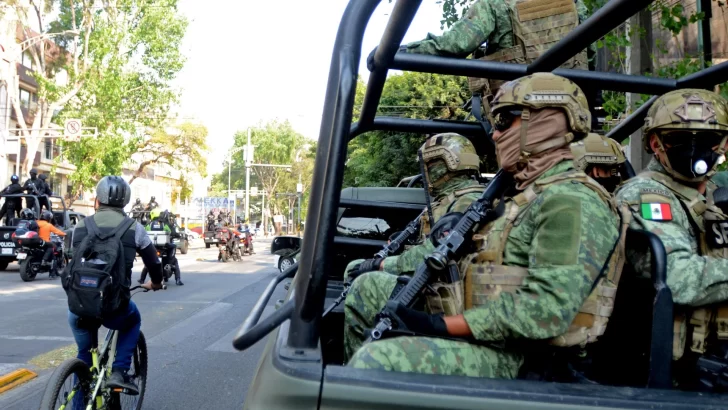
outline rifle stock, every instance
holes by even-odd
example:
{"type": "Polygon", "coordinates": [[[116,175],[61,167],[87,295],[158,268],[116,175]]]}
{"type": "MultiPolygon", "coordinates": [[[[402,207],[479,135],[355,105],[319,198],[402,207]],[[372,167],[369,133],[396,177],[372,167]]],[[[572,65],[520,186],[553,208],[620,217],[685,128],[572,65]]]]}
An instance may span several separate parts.
{"type": "Polygon", "coordinates": [[[467,250],[467,246],[471,241],[471,232],[478,229],[480,225],[488,223],[500,216],[494,209],[495,200],[502,197],[506,190],[512,186],[513,180],[510,174],[500,170],[489,184],[479,199],[471,204],[453,230],[438,246],[433,253],[425,258],[425,263],[420,264],[417,268],[414,275],[404,288],[392,298],[377,316],[377,323],[364,343],[379,339],[388,331],[395,327],[404,327],[403,323],[394,323],[397,319],[392,308],[400,304],[410,308],[431,280],[433,273],[442,271],[447,268],[449,261],[460,256],[467,250]]]}

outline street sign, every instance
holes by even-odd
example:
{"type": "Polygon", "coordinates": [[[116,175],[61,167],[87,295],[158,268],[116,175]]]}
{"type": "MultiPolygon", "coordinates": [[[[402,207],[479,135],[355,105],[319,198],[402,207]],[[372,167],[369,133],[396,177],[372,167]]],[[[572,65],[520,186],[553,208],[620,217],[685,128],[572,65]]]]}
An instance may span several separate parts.
{"type": "Polygon", "coordinates": [[[69,141],[74,141],[79,142],[82,132],[81,119],[67,119],[64,124],[64,140],[69,141]]]}
{"type": "Polygon", "coordinates": [[[303,191],[303,184],[301,183],[297,183],[296,188],[297,186],[297,193],[302,193],[303,191]]]}
{"type": "Polygon", "coordinates": [[[250,196],[252,196],[256,197],[258,194],[258,187],[256,186],[252,186],[251,189],[250,196]]]}

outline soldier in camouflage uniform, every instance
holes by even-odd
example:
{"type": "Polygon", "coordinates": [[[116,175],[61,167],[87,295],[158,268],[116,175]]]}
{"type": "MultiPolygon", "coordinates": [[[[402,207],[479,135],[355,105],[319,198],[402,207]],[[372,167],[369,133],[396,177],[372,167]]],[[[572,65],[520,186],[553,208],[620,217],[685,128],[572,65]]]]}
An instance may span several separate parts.
{"type": "MultiPolygon", "coordinates": [[[[529,349],[538,346],[556,349],[583,345],[595,341],[605,330],[618,280],[612,253],[618,238],[618,224],[615,210],[610,207],[609,194],[587,175],[574,169],[569,143],[584,137],[589,130],[590,116],[584,94],[574,83],[555,75],[542,73],[521,78],[505,84],[495,97],[493,107],[496,149],[501,167],[514,175],[517,187],[504,198],[502,215],[473,234],[474,252],[459,260],[459,269],[464,279],[464,303],[457,314],[432,314],[401,306],[395,312],[411,331],[424,336],[387,339],[361,346],[347,364],[352,367],[396,371],[480,377],[515,378],[519,373],[527,350],[518,341],[530,340],[529,349]]],[[[345,323],[349,343],[356,338],[363,341],[365,328],[372,328],[373,323],[358,323],[351,317],[372,318],[382,308],[395,285],[395,276],[370,271],[355,281],[346,300],[345,323]]]]}
{"type": "Polygon", "coordinates": [[[607,191],[614,192],[617,186],[621,183],[624,176],[621,175],[622,167],[625,163],[626,159],[619,143],[613,139],[594,133],[590,133],[583,140],[573,143],[571,147],[572,154],[574,158],[574,166],[577,171],[582,171],[604,186],[607,191]]]}
{"type": "MultiPolygon", "coordinates": [[[[467,138],[455,133],[445,133],[432,136],[420,148],[418,157],[423,161],[422,168],[425,172],[424,176],[431,201],[434,224],[445,214],[451,212],[462,212],[481,195],[484,187],[475,179],[479,173],[479,158],[473,144],[467,138]]],[[[428,254],[434,250],[433,243],[426,239],[422,244],[411,247],[398,256],[391,256],[383,259],[379,258],[351,261],[345,271],[345,280],[353,280],[362,273],[377,270],[382,270],[395,275],[413,272],[416,266],[428,254]]]]}
{"type": "MultiPolygon", "coordinates": [[[[412,53],[464,58],[472,54],[474,58],[491,61],[529,64],[586,19],[587,10],[581,0],[477,0],[462,18],[440,36],[430,34],[423,40],[407,44],[404,51],[412,53]]],[[[481,94],[485,97],[494,96],[503,81],[475,78],[468,78],[469,87],[472,94],[481,94]]],[[[562,67],[588,69],[588,61],[592,61],[597,49],[592,44],[587,51],[578,54],[562,65],[562,67]]],[[[484,104],[488,102],[486,97],[484,104]]]]}
{"type": "MultiPolygon", "coordinates": [[[[728,339],[728,314],[725,303],[728,299],[728,253],[722,220],[728,219],[724,204],[714,202],[714,193],[721,193],[727,188],[720,188],[710,179],[721,174],[715,175],[719,157],[725,153],[728,136],[728,102],[715,93],[706,90],[684,89],[670,92],[657,99],[648,112],[644,130],[644,145],[646,150],[654,155],[647,169],[625,183],[616,193],[618,204],[629,209],[631,216],[630,226],[635,229],[647,230],[659,236],[667,251],[667,280],[674,302],[682,306],[676,307],[673,358],[688,371],[672,372],[678,377],[693,374],[698,356],[718,352],[728,339]]],[[[649,268],[650,254],[633,252],[627,255],[637,270],[643,271],[649,268]]],[[[680,386],[690,388],[694,380],[678,380],[680,386]]]]}

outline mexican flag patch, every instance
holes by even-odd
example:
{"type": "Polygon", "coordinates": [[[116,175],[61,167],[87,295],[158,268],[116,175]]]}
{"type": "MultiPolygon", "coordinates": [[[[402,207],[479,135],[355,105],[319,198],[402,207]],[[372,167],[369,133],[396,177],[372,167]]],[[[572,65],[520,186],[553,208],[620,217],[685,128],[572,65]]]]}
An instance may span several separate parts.
{"type": "Polygon", "coordinates": [[[671,208],[669,203],[641,203],[641,214],[644,219],[653,220],[657,220],[668,221],[672,220],[671,208]]]}

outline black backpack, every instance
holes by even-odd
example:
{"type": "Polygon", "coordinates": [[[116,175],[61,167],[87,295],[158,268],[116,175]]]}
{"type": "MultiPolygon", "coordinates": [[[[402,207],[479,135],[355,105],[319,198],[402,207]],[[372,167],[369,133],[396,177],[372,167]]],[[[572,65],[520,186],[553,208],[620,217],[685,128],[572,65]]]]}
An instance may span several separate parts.
{"type": "Polygon", "coordinates": [[[127,308],[130,297],[129,286],[125,261],[125,253],[121,238],[135,222],[132,218],[126,217],[115,229],[108,233],[101,233],[92,217],[84,219],[88,233],[79,246],[73,252],[73,257],[63,274],[62,281],[63,287],[67,294],[69,310],[73,313],[81,317],[101,319],[109,317],[122,310],[127,308]]]}

